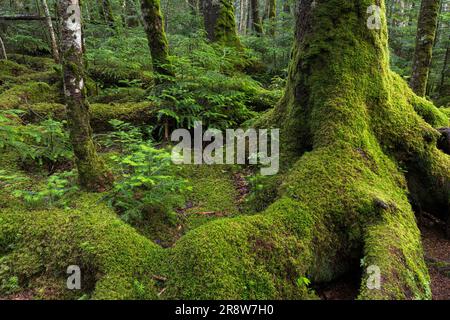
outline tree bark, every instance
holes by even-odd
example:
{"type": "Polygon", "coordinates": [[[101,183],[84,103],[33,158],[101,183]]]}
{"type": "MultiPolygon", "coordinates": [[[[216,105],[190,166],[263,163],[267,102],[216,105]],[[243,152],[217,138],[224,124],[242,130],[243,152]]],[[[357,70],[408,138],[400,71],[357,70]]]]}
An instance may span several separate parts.
{"type": "Polygon", "coordinates": [[[53,57],[56,63],[59,63],[59,59],[60,61],[58,46],[53,25],[52,20],[47,2],[46,0],[41,0],[42,5],[44,10],[45,20],[45,21],[50,37],[52,52],[53,57]]]}
{"type": "Polygon", "coordinates": [[[84,83],[83,44],[81,14],[79,0],[60,0],[58,3],[58,11],[61,23],[60,27],[61,37],[61,52],[63,71],[64,92],[67,110],[67,115],[70,132],[70,136],[75,155],[78,172],[79,182],[83,189],[93,191],[103,191],[110,185],[112,178],[101,159],[97,155],[92,137],[92,130],[90,124],[90,118],[89,105],[86,99],[86,89],[84,83]]]}
{"type": "Polygon", "coordinates": [[[410,86],[417,95],[421,96],[425,96],[426,92],[428,77],[431,63],[433,46],[435,40],[439,11],[440,7],[439,0],[422,0],[419,16],[416,40],[416,47],[413,62],[412,76],[410,82],[410,86]]]}
{"type": "Polygon", "coordinates": [[[259,1],[257,0],[250,0],[251,12],[252,18],[251,16],[252,25],[252,29],[257,35],[261,35],[263,33],[262,22],[262,21],[259,15],[259,1]]]}
{"type": "Polygon", "coordinates": [[[444,58],[444,61],[441,73],[439,84],[437,91],[438,91],[439,98],[437,103],[441,103],[439,104],[446,106],[450,105],[450,48],[449,46],[450,42],[450,38],[449,40],[449,44],[448,44],[444,58]]]}
{"type": "Polygon", "coordinates": [[[141,9],[143,17],[144,25],[148,40],[148,44],[152,58],[152,62],[154,71],[160,74],[170,76],[174,75],[170,62],[168,58],[169,52],[168,44],[164,28],[163,18],[161,13],[159,0],[141,0],[141,9]]]}
{"type": "Polygon", "coordinates": [[[0,48],[1,52],[0,50],[1,56],[0,54],[0,59],[5,60],[7,60],[7,55],[3,40],[0,35],[0,48]]]}
{"type": "Polygon", "coordinates": [[[201,0],[200,9],[204,19],[204,24],[206,31],[207,37],[210,41],[229,46],[241,47],[241,44],[237,34],[233,2],[230,0],[201,0]]]}

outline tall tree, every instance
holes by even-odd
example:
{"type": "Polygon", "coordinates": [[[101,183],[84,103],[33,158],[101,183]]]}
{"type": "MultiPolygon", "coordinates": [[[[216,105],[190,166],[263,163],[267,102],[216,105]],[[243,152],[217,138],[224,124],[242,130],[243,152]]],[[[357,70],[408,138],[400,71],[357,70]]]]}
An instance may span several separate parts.
{"type": "Polygon", "coordinates": [[[55,62],[59,63],[59,58],[60,60],[58,46],[52,21],[49,8],[46,0],[40,0],[44,10],[45,20],[45,21],[48,31],[50,38],[51,45],[53,58],[55,62]]]}
{"type": "Polygon", "coordinates": [[[160,0],[141,0],[141,9],[143,18],[144,26],[148,40],[148,44],[152,58],[153,69],[158,73],[164,75],[173,76],[173,71],[168,58],[169,54],[169,49],[164,26],[163,19],[160,7],[160,0]]]}
{"type": "Polygon", "coordinates": [[[224,45],[231,46],[240,47],[241,45],[237,32],[234,12],[234,8],[232,0],[201,0],[200,9],[204,19],[204,25],[206,30],[207,36],[210,41],[219,43],[224,45]]]}
{"type": "Polygon", "coordinates": [[[79,0],[58,0],[58,11],[60,22],[61,55],[62,59],[64,91],[67,109],[67,115],[70,132],[70,136],[75,156],[80,185],[87,190],[96,191],[103,191],[108,187],[112,180],[111,175],[97,154],[92,137],[92,130],[90,124],[90,118],[89,105],[86,99],[86,89],[84,83],[83,43],[81,13],[80,9],[79,0]]]}
{"type": "Polygon", "coordinates": [[[433,47],[435,39],[437,27],[439,11],[440,9],[440,0],[422,0],[419,16],[416,40],[416,47],[413,62],[412,74],[410,82],[410,86],[417,95],[421,96],[425,96],[426,92],[428,77],[431,63],[433,47]]]}

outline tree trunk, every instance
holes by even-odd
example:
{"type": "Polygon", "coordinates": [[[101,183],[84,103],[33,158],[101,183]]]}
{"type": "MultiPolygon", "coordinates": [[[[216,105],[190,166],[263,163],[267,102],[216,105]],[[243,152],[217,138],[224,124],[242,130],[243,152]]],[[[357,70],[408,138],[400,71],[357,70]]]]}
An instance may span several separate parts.
{"type": "Polygon", "coordinates": [[[53,58],[56,63],[59,63],[59,59],[60,61],[58,46],[53,25],[52,20],[47,2],[46,0],[41,0],[42,5],[44,10],[45,20],[46,25],[49,33],[51,44],[53,58]]]}
{"type": "Polygon", "coordinates": [[[7,60],[7,55],[3,40],[0,35],[0,60],[7,60]]]}
{"type": "Polygon", "coordinates": [[[263,33],[262,22],[262,21],[259,15],[259,4],[258,0],[250,0],[251,12],[252,18],[251,16],[252,25],[252,29],[257,35],[261,35],[263,33]]]}
{"type": "Polygon", "coordinates": [[[200,9],[204,19],[204,24],[208,39],[213,42],[228,46],[242,47],[237,34],[233,2],[230,0],[201,0],[200,9]]]}
{"type": "Polygon", "coordinates": [[[290,14],[291,12],[291,7],[289,1],[290,0],[284,0],[283,5],[283,12],[286,14],[290,14]]]}
{"type": "Polygon", "coordinates": [[[439,0],[422,0],[419,16],[416,40],[416,47],[413,62],[413,67],[412,76],[410,82],[410,86],[417,95],[421,96],[425,96],[426,92],[428,78],[432,56],[433,45],[435,40],[437,25],[439,10],[440,9],[439,0]]]}
{"type": "Polygon", "coordinates": [[[268,15],[270,27],[269,28],[269,34],[273,36],[275,33],[276,15],[276,0],[268,0],[269,2],[268,15]]]}
{"type": "Polygon", "coordinates": [[[103,19],[107,24],[107,25],[114,29],[115,25],[115,21],[111,4],[110,0],[98,0],[99,14],[102,20],[103,19]]]}
{"type": "Polygon", "coordinates": [[[239,33],[245,35],[247,31],[248,17],[249,0],[240,0],[240,5],[239,24],[239,33]]]}
{"type": "Polygon", "coordinates": [[[297,281],[301,276],[317,283],[331,281],[346,273],[356,271],[362,262],[362,276],[359,297],[363,299],[427,299],[431,297],[429,276],[423,257],[420,235],[408,197],[410,190],[428,212],[448,214],[450,187],[450,157],[436,148],[438,133],[425,119],[435,126],[448,126],[448,118],[426,100],[415,95],[404,81],[389,69],[389,53],[384,1],[379,1],[381,8],[381,29],[368,29],[367,8],[373,5],[373,0],[300,0],[297,15],[295,39],[285,95],[277,107],[259,120],[258,126],[262,128],[281,128],[280,137],[281,154],[284,172],[276,181],[283,181],[277,192],[278,199],[261,214],[217,221],[203,225],[178,240],[170,255],[170,275],[166,284],[166,297],[206,299],[261,299],[306,298],[312,295],[306,287],[298,286],[297,281]],[[370,281],[374,271],[379,274],[380,286],[373,288],[370,281]],[[419,177],[423,191],[412,187],[419,177]]]}
{"type": "Polygon", "coordinates": [[[90,124],[90,118],[89,105],[86,99],[86,89],[84,85],[83,45],[82,36],[82,26],[79,0],[60,0],[58,3],[58,10],[61,23],[60,27],[61,37],[61,55],[62,59],[64,91],[67,109],[67,116],[70,132],[70,136],[76,160],[80,185],[85,189],[91,191],[104,191],[111,183],[112,177],[101,160],[97,155],[92,137],[92,130],[90,124]]]}
{"type": "MultiPolygon", "coordinates": [[[[114,229],[98,219],[75,222],[96,232],[82,232],[81,242],[108,244],[120,238],[118,250],[106,246],[107,260],[91,261],[93,269],[101,271],[93,297],[103,298],[134,297],[133,283],[137,276],[159,275],[165,278],[163,299],[274,299],[317,298],[312,289],[304,285],[304,276],[315,283],[330,281],[346,273],[356,276],[362,271],[359,299],[431,299],[430,280],[423,256],[420,235],[408,197],[409,191],[427,212],[449,214],[450,157],[435,147],[440,133],[432,127],[448,126],[448,118],[426,100],[415,95],[402,78],[390,70],[384,0],[380,0],[381,12],[381,28],[368,29],[367,8],[373,5],[373,0],[297,0],[295,37],[285,94],[279,104],[256,123],[262,128],[281,128],[280,142],[284,171],[273,178],[277,199],[260,213],[210,221],[186,233],[169,249],[163,249],[142,237],[116,236],[120,226],[114,221],[114,229]],[[421,194],[415,186],[416,179],[420,179],[421,194]],[[127,268],[117,267],[116,261],[124,262],[127,268]],[[107,228],[104,234],[98,227],[107,228]]],[[[7,223],[6,236],[19,233],[20,227],[7,223]]],[[[160,286],[150,284],[154,299],[162,292],[160,286]]],[[[52,252],[58,241],[48,241],[49,247],[43,252],[52,252]]],[[[45,212],[45,224],[54,222],[45,212]]],[[[67,225],[57,220],[58,227],[67,225]]],[[[74,228],[71,221],[66,228],[74,228]]]]}
{"type": "Polygon", "coordinates": [[[141,9],[143,17],[145,31],[146,31],[149,47],[152,58],[152,62],[154,71],[160,74],[170,76],[174,75],[168,58],[169,52],[168,44],[164,28],[163,19],[160,8],[159,0],[141,0],[141,9]]]}

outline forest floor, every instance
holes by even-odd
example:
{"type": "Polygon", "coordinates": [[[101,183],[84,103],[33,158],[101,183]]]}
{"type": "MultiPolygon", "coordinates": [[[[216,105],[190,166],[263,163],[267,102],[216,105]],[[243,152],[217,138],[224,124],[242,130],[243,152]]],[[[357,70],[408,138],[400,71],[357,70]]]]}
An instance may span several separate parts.
{"type": "MultiPolygon", "coordinates": [[[[443,222],[436,219],[428,215],[424,215],[420,222],[419,226],[421,231],[425,257],[429,270],[431,281],[431,287],[433,300],[450,300],[450,239],[446,239],[443,222]]],[[[321,299],[326,300],[352,300],[356,298],[358,294],[360,277],[355,272],[344,276],[330,283],[317,286],[315,289],[321,299]]]]}
{"type": "MultiPolygon", "coordinates": [[[[143,212],[143,219],[131,225],[142,235],[165,248],[172,247],[182,235],[204,224],[216,219],[224,219],[255,212],[250,199],[253,191],[249,178],[253,176],[251,169],[233,166],[184,166],[181,175],[188,179],[193,191],[187,195],[184,207],[177,209],[173,221],[166,216],[149,210],[143,212]]],[[[57,96],[58,88],[52,72],[48,71],[48,59],[37,59],[35,63],[39,62],[39,68],[33,72],[25,65],[10,62],[10,71],[0,75],[0,79],[11,79],[18,83],[9,88],[3,88],[0,80],[0,110],[23,108],[24,124],[33,119],[30,112],[34,115],[39,111],[44,116],[58,116],[61,105],[48,98],[57,96]],[[50,83],[35,82],[43,77],[50,83]]],[[[432,292],[434,300],[450,299],[450,240],[445,238],[442,223],[426,215],[420,221],[425,256],[430,271],[432,292]]],[[[323,284],[315,284],[311,286],[322,300],[352,300],[357,298],[360,286],[361,270],[354,270],[334,281],[323,284]]],[[[28,182],[23,182],[25,189],[36,192],[44,187],[48,172],[40,173],[22,168],[17,154],[10,152],[10,156],[4,152],[0,161],[0,169],[5,169],[3,175],[15,175],[28,178],[28,182]]],[[[53,287],[38,283],[34,285],[27,285],[12,294],[0,296],[0,300],[25,300],[58,298],[58,292],[52,292],[53,287]]],[[[140,105],[135,103],[122,104],[123,110],[117,106],[119,105],[93,104],[97,123],[105,123],[112,117],[123,117],[127,121],[130,111],[129,106],[140,105]],[[103,114],[106,110],[115,109],[121,110],[120,114],[103,114]]],[[[5,197],[6,191],[0,188],[0,210],[10,196],[5,197]]],[[[105,150],[99,154],[106,159],[109,155],[105,150]]],[[[18,124],[16,130],[22,130],[26,125],[18,124]]],[[[57,169],[62,171],[71,169],[70,164],[68,168],[62,167],[57,169]]],[[[76,204],[77,198],[70,200],[76,204]]],[[[140,108],[136,113],[141,115],[140,108]]],[[[52,173],[57,170],[52,168],[52,173]]]]}
{"type": "Polygon", "coordinates": [[[442,223],[428,216],[425,216],[420,226],[421,228],[422,238],[425,256],[426,261],[428,265],[431,279],[431,287],[434,300],[446,300],[450,299],[450,240],[445,237],[442,223]]]}

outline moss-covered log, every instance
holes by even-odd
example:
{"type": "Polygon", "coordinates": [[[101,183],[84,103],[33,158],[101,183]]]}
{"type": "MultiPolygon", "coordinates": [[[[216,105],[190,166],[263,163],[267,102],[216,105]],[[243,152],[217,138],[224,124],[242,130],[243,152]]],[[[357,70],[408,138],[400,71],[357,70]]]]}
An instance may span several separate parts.
{"type": "Polygon", "coordinates": [[[159,74],[173,76],[173,72],[168,58],[169,52],[168,44],[165,32],[162,14],[160,8],[160,0],[141,0],[141,8],[145,30],[147,35],[148,44],[152,58],[153,69],[159,74]]]}
{"type": "Polygon", "coordinates": [[[422,0],[419,16],[416,40],[416,47],[413,62],[413,67],[412,76],[410,82],[410,86],[417,95],[421,96],[425,96],[432,57],[433,46],[435,40],[438,21],[438,17],[440,8],[440,0],[422,0]]]}
{"type": "Polygon", "coordinates": [[[259,1],[257,0],[250,0],[251,18],[252,29],[257,35],[261,35],[263,33],[262,20],[260,17],[259,12],[259,1]]]}
{"type": "Polygon", "coordinates": [[[237,34],[233,2],[230,0],[201,0],[200,7],[204,20],[204,25],[206,30],[207,36],[210,41],[229,46],[241,47],[241,44],[237,34]]]}
{"type": "Polygon", "coordinates": [[[58,10],[61,22],[60,30],[61,32],[61,47],[63,71],[64,92],[67,109],[67,115],[69,126],[71,140],[76,160],[80,185],[88,190],[96,191],[105,190],[111,182],[111,175],[106,168],[103,162],[97,155],[92,138],[92,130],[90,124],[90,118],[89,105],[86,99],[86,88],[84,82],[83,48],[81,18],[81,14],[78,0],[63,0],[59,2],[58,10]]]}

